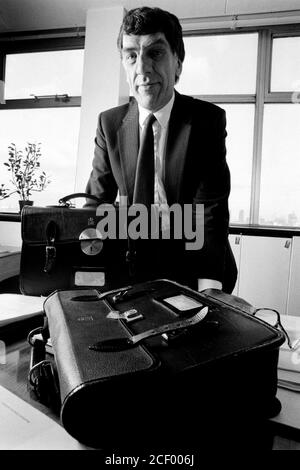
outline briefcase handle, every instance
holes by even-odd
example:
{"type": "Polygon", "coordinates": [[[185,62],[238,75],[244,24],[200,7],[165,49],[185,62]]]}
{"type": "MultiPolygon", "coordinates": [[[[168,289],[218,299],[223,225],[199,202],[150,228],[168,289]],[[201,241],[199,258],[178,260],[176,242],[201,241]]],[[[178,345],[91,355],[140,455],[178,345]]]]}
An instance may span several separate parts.
{"type": "Polygon", "coordinates": [[[73,193],[71,194],[66,196],[58,200],[60,205],[69,206],[68,201],[72,199],[79,198],[85,198],[94,200],[100,204],[101,202],[101,200],[95,196],[91,194],[85,193],[73,193]]]}

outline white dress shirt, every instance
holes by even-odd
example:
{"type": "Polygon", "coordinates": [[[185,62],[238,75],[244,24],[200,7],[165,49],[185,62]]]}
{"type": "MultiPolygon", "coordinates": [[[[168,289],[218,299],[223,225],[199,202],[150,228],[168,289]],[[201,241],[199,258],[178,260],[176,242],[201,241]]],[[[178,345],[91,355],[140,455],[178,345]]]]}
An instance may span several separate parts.
{"type": "MultiPolygon", "coordinates": [[[[157,120],[153,123],[154,145],[155,171],[154,194],[154,205],[160,214],[162,231],[169,229],[169,212],[166,194],[163,182],[164,180],[164,162],[170,115],[174,103],[175,95],[173,92],[173,95],[169,102],[162,108],[154,113],[153,113],[157,120]]],[[[200,291],[209,288],[223,289],[220,281],[209,279],[198,279],[198,290],[200,291]]],[[[146,119],[151,112],[139,105],[139,118],[140,138],[143,131],[144,124],[146,119]]]]}

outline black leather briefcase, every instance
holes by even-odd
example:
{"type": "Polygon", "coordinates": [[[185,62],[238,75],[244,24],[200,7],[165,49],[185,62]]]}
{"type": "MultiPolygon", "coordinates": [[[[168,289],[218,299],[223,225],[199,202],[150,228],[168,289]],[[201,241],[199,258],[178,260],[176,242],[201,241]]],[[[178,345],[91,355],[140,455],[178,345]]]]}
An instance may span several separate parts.
{"type": "MultiPolygon", "coordinates": [[[[280,412],[280,402],[276,399],[278,351],[285,338],[282,333],[251,314],[253,307],[242,299],[211,289],[200,293],[168,280],[157,280],[102,293],[94,289],[59,291],[52,293],[46,300],[44,305],[58,373],[61,404],[61,421],[66,430],[79,441],[97,448],[130,446],[135,449],[157,446],[175,448],[194,446],[201,448],[211,445],[215,448],[223,444],[235,448],[244,444],[253,445],[253,438],[260,445],[264,437],[263,431],[268,419],[280,412]]],[[[44,341],[48,337],[44,329],[44,341]]]]}
{"type": "MultiPolygon", "coordinates": [[[[108,238],[102,239],[101,234],[97,229],[97,225],[101,217],[96,215],[96,208],[83,208],[77,209],[70,206],[69,201],[77,197],[88,197],[97,201],[96,197],[82,193],[76,193],[61,199],[59,206],[38,207],[30,206],[24,206],[21,215],[21,225],[22,243],[20,273],[20,289],[23,294],[32,295],[48,295],[56,289],[81,288],[90,286],[106,289],[129,282],[128,265],[126,255],[128,248],[127,240],[114,239],[108,238]]],[[[118,210],[112,206],[112,210],[118,210]]]]}
{"type": "Polygon", "coordinates": [[[21,214],[21,225],[22,243],[20,273],[20,290],[25,295],[48,295],[56,289],[68,289],[90,287],[105,290],[131,283],[135,283],[163,277],[173,279],[193,287],[196,286],[197,276],[193,271],[190,257],[185,259],[184,240],[162,239],[144,239],[132,240],[127,235],[128,216],[125,223],[119,216],[119,205],[105,205],[106,209],[105,215],[90,207],[77,209],[72,207],[68,201],[77,197],[91,198],[101,203],[95,196],[83,193],[76,193],[60,199],[60,205],[43,207],[25,206],[21,214]],[[99,229],[99,221],[112,220],[113,231],[104,233],[103,228],[99,229]]]}

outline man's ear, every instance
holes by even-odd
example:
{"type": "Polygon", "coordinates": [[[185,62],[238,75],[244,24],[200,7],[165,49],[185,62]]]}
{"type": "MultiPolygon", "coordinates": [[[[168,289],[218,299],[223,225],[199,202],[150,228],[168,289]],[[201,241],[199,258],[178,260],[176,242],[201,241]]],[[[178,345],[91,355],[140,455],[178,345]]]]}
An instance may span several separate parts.
{"type": "Polygon", "coordinates": [[[182,71],[182,62],[177,56],[177,61],[176,76],[179,79],[180,76],[182,71]]]}
{"type": "Polygon", "coordinates": [[[180,77],[182,70],[182,63],[178,57],[176,58],[177,62],[176,64],[175,79],[175,83],[177,83],[180,77]]]}
{"type": "Polygon", "coordinates": [[[178,77],[180,77],[182,70],[182,63],[180,59],[177,59],[177,62],[178,66],[177,64],[178,69],[177,73],[178,77]]]}

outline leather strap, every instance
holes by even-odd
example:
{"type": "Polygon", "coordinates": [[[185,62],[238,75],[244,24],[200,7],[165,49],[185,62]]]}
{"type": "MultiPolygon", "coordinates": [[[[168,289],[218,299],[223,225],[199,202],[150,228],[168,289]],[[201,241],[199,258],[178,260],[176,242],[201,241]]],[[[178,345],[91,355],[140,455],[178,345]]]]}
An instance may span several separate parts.
{"type": "Polygon", "coordinates": [[[47,224],[46,229],[46,240],[45,255],[45,259],[44,272],[49,273],[53,269],[56,257],[56,250],[55,243],[57,236],[57,224],[53,221],[51,221],[47,224]]]}
{"type": "Polygon", "coordinates": [[[96,201],[100,204],[101,203],[100,199],[95,196],[91,194],[85,193],[74,193],[69,195],[68,195],[60,199],[59,200],[59,204],[62,205],[69,206],[68,201],[72,199],[79,198],[86,198],[91,199],[96,201]]]}
{"type": "Polygon", "coordinates": [[[58,413],[60,409],[60,397],[57,379],[57,375],[55,371],[55,365],[53,362],[46,358],[46,350],[45,346],[47,341],[43,336],[45,327],[40,327],[30,332],[27,339],[31,347],[30,365],[29,369],[28,378],[29,383],[33,389],[38,399],[47,406],[51,406],[58,413]]]}
{"type": "Polygon", "coordinates": [[[90,346],[89,345],[89,349],[97,351],[107,352],[111,352],[123,350],[128,349],[134,347],[146,339],[155,336],[162,335],[169,332],[173,332],[184,328],[190,327],[197,324],[204,319],[208,312],[208,307],[204,306],[195,314],[191,317],[180,320],[162,325],[155,328],[150,329],[138,334],[126,338],[122,337],[116,338],[100,341],[90,346]]]}

